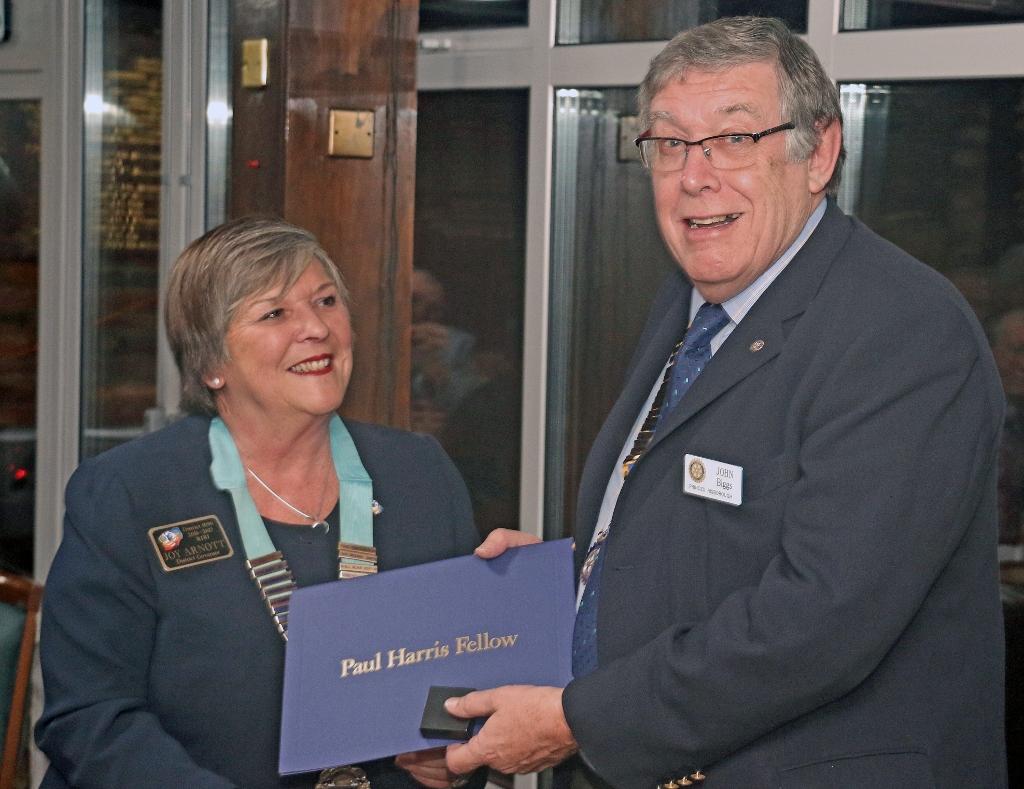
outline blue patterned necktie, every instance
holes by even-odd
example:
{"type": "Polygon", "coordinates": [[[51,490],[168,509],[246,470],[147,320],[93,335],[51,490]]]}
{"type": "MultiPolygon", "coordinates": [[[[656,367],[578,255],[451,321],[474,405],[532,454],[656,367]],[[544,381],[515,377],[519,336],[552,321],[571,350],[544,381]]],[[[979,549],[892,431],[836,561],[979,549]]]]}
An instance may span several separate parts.
{"type": "Polygon", "coordinates": [[[661,419],[672,411],[702,371],[711,357],[711,340],[730,320],[728,315],[720,304],[703,303],[686,333],[682,346],[678,352],[673,368],[671,381],[665,396],[660,413],[661,419]]]}
{"type": "MultiPolygon", "coordinates": [[[[681,344],[675,348],[669,362],[671,380],[665,380],[652,408],[655,414],[649,415],[646,422],[656,421],[660,424],[662,417],[670,413],[703,370],[711,357],[711,340],[731,320],[720,304],[704,303],[698,311],[681,344]]],[[[582,569],[580,582],[584,589],[574,626],[572,649],[572,664],[574,677],[583,677],[597,667],[597,619],[598,597],[605,553],[602,549],[608,535],[608,528],[598,533],[592,543],[582,569]]],[[[645,449],[645,445],[634,457],[633,463],[645,449]]],[[[633,465],[629,462],[624,473],[633,465]]]]}

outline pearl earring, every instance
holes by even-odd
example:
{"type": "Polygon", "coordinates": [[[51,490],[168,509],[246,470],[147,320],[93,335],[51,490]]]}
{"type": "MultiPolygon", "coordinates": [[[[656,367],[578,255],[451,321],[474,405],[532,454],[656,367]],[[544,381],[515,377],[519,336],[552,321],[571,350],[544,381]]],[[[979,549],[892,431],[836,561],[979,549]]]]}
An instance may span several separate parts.
{"type": "Polygon", "coordinates": [[[215,377],[211,379],[210,384],[209,384],[211,388],[220,388],[223,382],[220,377],[215,377]]]}

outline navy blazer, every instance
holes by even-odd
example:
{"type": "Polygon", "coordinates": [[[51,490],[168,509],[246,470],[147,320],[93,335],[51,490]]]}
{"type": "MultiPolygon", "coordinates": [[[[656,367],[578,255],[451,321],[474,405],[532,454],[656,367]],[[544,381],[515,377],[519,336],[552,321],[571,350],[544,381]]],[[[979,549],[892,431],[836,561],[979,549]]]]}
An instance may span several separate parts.
{"type": "MultiPolygon", "coordinates": [[[[716,353],[626,480],[613,515],[600,592],[597,671],[568,685],[562,703],[585,760],[613,787],[644,787],[704,768],[707,789],[745,787],[1003,787],[1006,781],[1003,721],[1003,637],[997,566],[996,455],[1005,399],[985,337],[971,310],[949,282],[831,205],[808,241],[716,353]],[[743,467],[742,505],[734,506],[684,494],[683,479],[686,453],[743,467]]],[[[587,546],[615,460],[688,315],[692,287],[678,272],[657,298],[621,395],[595,442],[581,479],[576,542],[587,546]]]]}
{"type": "MultiPolygon", "coordinates": [[[[40,649],[45,686],[45,708],[35,736],[52,763],[43,787],[247,787],[312,786],[315,774],[279,779],[277,761],[284,646],[244,565],[245,556],[229,495],[211,485],[207,418],[191,417],[83,463],[68,483],[64,536],[47,581],[40,649]],[[231,558],[164,573],[147,534],[151,528],[211,514],[219,519],[235,552],[231,558]]],[[[373,521],[381,571],[470,552],[478,541],[465,486],[450,460],[432,438],[376,426],[346,422],[384,510],[373,521]]],[[[388,760],[368,766],[374,787],[413,787],[418,785],[388,760]]],[[[336,536],[323,544],[336,555],[336,536]]]]}

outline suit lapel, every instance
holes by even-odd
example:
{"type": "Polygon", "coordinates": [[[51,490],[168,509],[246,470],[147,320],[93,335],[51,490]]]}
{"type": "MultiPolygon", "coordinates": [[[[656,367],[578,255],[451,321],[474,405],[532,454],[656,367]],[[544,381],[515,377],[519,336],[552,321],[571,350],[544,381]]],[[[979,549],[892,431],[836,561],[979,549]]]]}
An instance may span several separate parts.
{"type": "Polygon", "coordinates": [[[753,316],[749,313],[728,338],[701,374],[671,413],[664,417],[665,422],[660,426],[650,446],[652,448],[705,407],[776,356],[782,349],[784,338],[780,320],[774,315],[753,316]]]}

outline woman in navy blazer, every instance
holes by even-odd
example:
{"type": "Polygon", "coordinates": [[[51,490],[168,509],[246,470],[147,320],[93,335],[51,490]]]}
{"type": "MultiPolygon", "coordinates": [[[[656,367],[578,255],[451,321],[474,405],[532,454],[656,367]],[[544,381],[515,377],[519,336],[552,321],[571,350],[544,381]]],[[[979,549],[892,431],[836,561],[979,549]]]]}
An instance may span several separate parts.
{"type": "Polygon", "coordinates": [[[369,763],[331,775],[277,776],[277,758],[287,605],[290,589],[372,571],[384,570],[471,552],[476,540],[468,494],[452,463],[431,437],[337,419],[352,368],[352,336],[345,288],[337,268],[310,233],[277,220],[245,219],[219,226],[189,246],[174,265],[167,302],[167,331],[182,376],[183,406],[191,414],[168,427],[84,462],[68,483],[63,541],[48,577],[41,640],[46,705],[35,736],[51,762],[43,787],[358,787],[449,786],[452,780],[438,751],[369,763]]]}

